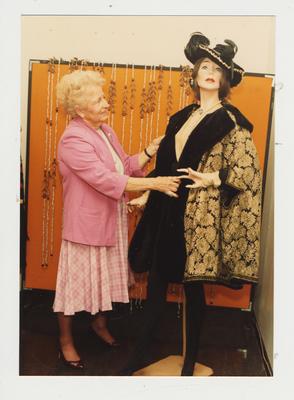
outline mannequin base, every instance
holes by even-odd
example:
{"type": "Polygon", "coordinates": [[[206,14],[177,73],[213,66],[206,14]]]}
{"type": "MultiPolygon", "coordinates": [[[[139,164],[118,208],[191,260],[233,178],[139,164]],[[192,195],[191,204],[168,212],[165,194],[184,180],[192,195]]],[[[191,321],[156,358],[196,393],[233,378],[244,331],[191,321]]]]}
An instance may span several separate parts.
{"type": "MultiPolygon", "coordinates": [[[[183,364],[183,356],[175,355],[177,356],[169,356],[159,361],[137,371],[133,373],[133,376],[180,376],[183,364]]],[[[199,363],[195,363],[195,366],[193,376],[210,376],[213,374],[213,370],[211,368],[199,363]]]]}

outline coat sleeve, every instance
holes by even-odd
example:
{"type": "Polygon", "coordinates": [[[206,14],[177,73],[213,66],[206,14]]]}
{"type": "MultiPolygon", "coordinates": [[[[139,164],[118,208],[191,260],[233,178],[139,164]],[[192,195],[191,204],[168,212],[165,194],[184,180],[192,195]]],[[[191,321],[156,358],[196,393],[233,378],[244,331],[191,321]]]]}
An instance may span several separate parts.
{"type": "MultiPolygon", "coordinates": [[[[166,128],[164,137],[165,136],[160,144],[157,154],[160,152],[161,148],[162,145],[164,140],[165,140],[167,135],[169,135],[172,131],[172,129],[177,129],[175,128],[174,127],[174,120],[175,115],[172,115],[170,119],[166,128]]],[[[158,177],[159,175],[159,173],[156,168],[156,162],[154,168],[145,176],[148,177],[158,177]]]]}
{"type": "Polygon", "coordinates": [[[117,173],[107,169],[103,163],[98,157],[94,149],[93,145],[77,134],[73,134],[64,138],[63,138],[59,144],[58,155],[59,161],[64,163],[72,172],[96,190],[105,195],[116,200],[121,199],[127,183],[128,176],[117,173]]]}
{"type": "Polygon", "coordinates": [[[220,172],[220,177],[222,182],[221,187],[223,202],[224,206],[229,207],[236,196],[240,193],[248,190],[255,192],[260,189],[260,183],[261,181],[259,161],[257,151],[252,139],[251,134],[248,130],[237,125],[228,136],[228,140],[224,143],[223,156],[223,168],[220,172]]]}
{"type": "Polygon", "coordinates": [[[134,156],[127,155],[125,152],[125,157],[123,161],[124,165],[125,171],[127,171],[130,176],[137,177],[141,177],[145,176],[145,174],[144,169],[141,169],[139,165],[139,154],[133,155],[134,156]]]}
{"type": "Polygon", "coordinates": [[[244,280],[244,281],[257,282],[258,278],[259,262],[260,234],[261,206],[261,175],[258,157],[256,149],[249,131],[243,128],[237,126],[229,135],[227,144],[224,144],[224,162],[228,169],[228,174],[226,180],[226,184],[228,188],[234,188],[238,190],[238,194],[232,197],[223,197],[224,192],[220,193],[222,203],[220,223],[222,269],[230,272],[231,277],[244,280]]]}
{"type": "Polygon", "coordinates": [[[128,176],[139,177],[144,177],[145,175],[145,169],[140,167],[139,164],[139,154],[131,155],[133,156],[126,154],[121,144],[118,139],[116,134],[113,129],[109,126],[107,126],[108,131],[110,131],[112,135],[112,137],[115,142],[115,146],[120,149],[120,154],[124,167],[125,171],[128,176]]]}

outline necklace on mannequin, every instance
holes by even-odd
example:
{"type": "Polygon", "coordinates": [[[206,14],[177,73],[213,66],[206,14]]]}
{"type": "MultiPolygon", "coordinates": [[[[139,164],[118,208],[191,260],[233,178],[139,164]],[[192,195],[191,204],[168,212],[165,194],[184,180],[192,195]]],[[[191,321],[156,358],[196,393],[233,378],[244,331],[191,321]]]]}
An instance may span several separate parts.
{"type": "Polygon", "coordinates": [[[200,115],[203,116],[201,115],[206,114],[219,104],[221,103],[221,100],[219,100],[219,101],[207,109],[202,108],[201,106],[197,109],[194,111],[196,112],[200,115]]]}

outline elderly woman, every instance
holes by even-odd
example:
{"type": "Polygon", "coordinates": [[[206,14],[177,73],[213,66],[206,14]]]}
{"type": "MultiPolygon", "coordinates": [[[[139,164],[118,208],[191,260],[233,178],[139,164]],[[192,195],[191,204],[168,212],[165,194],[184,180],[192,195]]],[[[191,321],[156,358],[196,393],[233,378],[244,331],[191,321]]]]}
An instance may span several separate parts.
{"type": "Polygon", "coordinates": [[[63,77],[57,87],[58,98],[72,118],[61,137],[58,147],[58,159],[63,188],[63,217],[62,240],[58,270],[55,300],[53,308],[58,314],[60,333],[60,357],[67,366],[78,369],[85,367],[74,345],[71,326],[73,314],[80,311],[86,311],[95,316],[92,323],[92,332],[110,346],[114,346],[118,344],[107,329],[105,311],[112,309],[112,302],[128,303],[128,288],[129,276],[127,256],[127,221],[126,192],[141,190],[157,190],[170,196],[177,197],[176,193],[180,179],[172,177],[142,178],[143,174],[142,168],[156,154],[161,138],[155,139],[142,153],[132,156],[126,155],[111,127],[106,124],[109,106],[104,96],[102,88],[104,80],[98,72],[90,71],[77,71],[63,77]]]}
{"type": "Polygon", "coordinates": [[[259,163],[257,153],[251,137],[252,125],[241,112],[227,101],[231,88],[240,83],[244,70],[232,61],[238,47],[231,41],[226,40],[226,45],[219,44],[214,48],[209,47],[209,40],[199,32],[193,34],[185,49],[185,55],[194,65],[191,83],[195,93],[195,103],[184,108],[171,117],[164,138],[160,144],[153,176],[187,173],[180,178],[186,178],[193,182],[182,181],[178,189],[179,199],[173,199],[156,192],[146,193],[140,198],[132,200],[132,204],[142,206],[147,202],[144,212],[130,244],[129,257],[132,269],[138,272],[149,270],[148,296],[145,311],[145,323],[133,353],[127,365],[120,373],[128,375],[142,366],[143,356],[155,325],[159,321],[165,303],[167,282],[183,282],[186,296],[186,353],[181,375],[193,375],[195,363],[198,355],[198,346],[205,306],[203,282],[218,282],[237,288],[241,287],[243,282],[257,282],[258,276],[261,184],[259,163]]]}

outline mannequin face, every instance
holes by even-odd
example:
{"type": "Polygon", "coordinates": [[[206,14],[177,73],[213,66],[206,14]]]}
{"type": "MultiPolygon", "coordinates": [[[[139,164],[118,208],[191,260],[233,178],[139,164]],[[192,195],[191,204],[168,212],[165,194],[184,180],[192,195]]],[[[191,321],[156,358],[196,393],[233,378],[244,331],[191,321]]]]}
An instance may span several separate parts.
{"type": "Polygon", "coordinates": [[[208,58],[206,58],[201,62],[196,79],[196,81],[200,89],[211,91],[214,91],[219,89],[220,87],[220,83],[223,72],[221,67],[208,58]]]}
{"type": "Polygon", "coordinates": [[[78,115],[82,118],[89,124],[95,128],[98,128],[101,124],[107,120],[109,111],[109,105],[107,101],[104,96],[103,89],[99,86],[93,86],[89,92],[87,99],[87,104],[85,107],[81,108],[77,106],[76,111],[78,115]]]}

